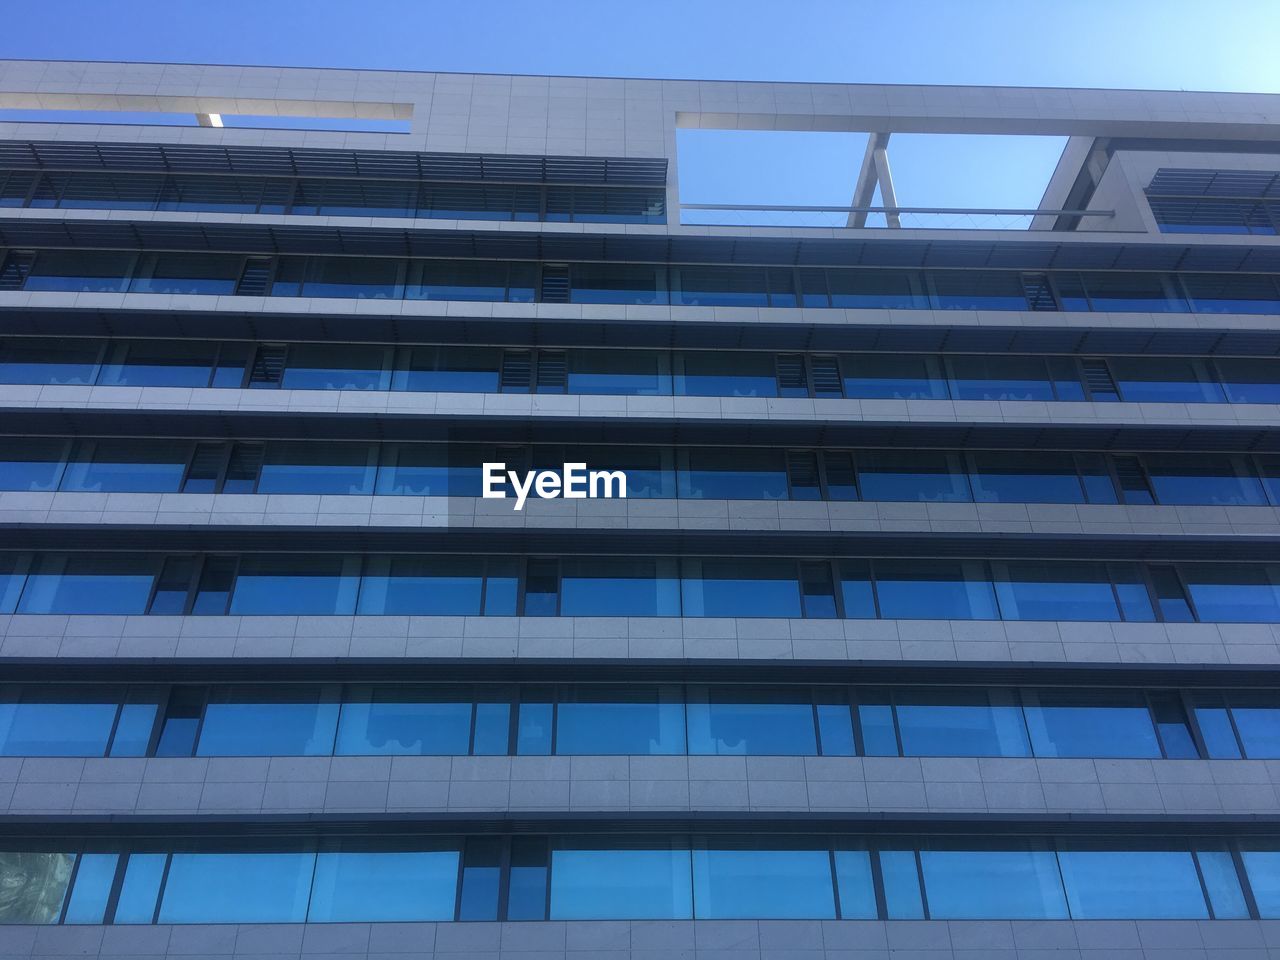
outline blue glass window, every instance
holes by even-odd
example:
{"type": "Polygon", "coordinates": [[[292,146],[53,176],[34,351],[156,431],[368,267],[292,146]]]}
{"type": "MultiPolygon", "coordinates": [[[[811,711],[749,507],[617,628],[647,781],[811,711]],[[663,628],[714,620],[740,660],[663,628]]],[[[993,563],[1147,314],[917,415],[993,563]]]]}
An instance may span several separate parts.
{"type": "Polygon", "coordinates": [[[1255,695],[1238,693],[1231,696],[1231,714],[1247,756],[1252,759],[1267,759],[1280,758],[1280,704],[1273,698],[1261,694],[1255,695]]]}
{"type": "Polygon", "coordinates": [[[406,369],[396,371],[392,389],[407,391],[436,392],[498,392],[499,378],[500,352],[497,348],[483,347],[417,347],[412,349],[406,369]]]}
{"type": "Polygon", "coordinates": [[[885,619],[998,619],[992,586],[981,561],[932,561],[878,560],[875,564],[876,588],[881,614],[885,619]]]}
{"type": "Polygon", "coordinates": [[[967,477],[957,454],[920,451],[881,450],[877,451],[860,451],[856,456],[859,489],[865,501],[941,502],[963,502],[971,500],[967,477]]]}
{"type": "Polygon", "coordinates": [[[27,579],[17,612],[36,614],[140,614],[145,612],[155,575],[155,562],[146,557],[74,556],[48,554],[38,558],[27,579]]]}
{"type": "MultiPolygon", "coordinates": [[[[481,495],[481,454],[473,448],[439,444],[399,444],[385,446],[382,466],[378,472],[376,492],[381,495],[414,496],[468,496],[477,497],[481,495]]],[[[493,462],[503,462],[503,457],[496,453],[486,458],[493,462]]]]}
{"type": "Polygon", "coordinates": [[[186,467],[188,452],[186,444],[140,440],[98,440],[93,443],[91,453],[82,450],[79,458],[68,463],[61,486],[61,490],[81,492],[175,492],[179,490],[186,467]]]}
{"type": "Polygon", "coordinates": [[[672,687],[634,688],[609,687],[604,689],[582,688],[569,691],[561,699],[556,710],[556,752],[562,755],[669,755],[685,753],[685,709],[680,690],[672,687]]]}
{"type": "Polygon", "coordinates": [[[768,305],[766,274],[762,270],[751,268],[682,266],[672,269],[673,293],[673,303],[683,305],[759,307],[768,305]]]}
{"type": "Polygon", "coordinates": [[[878,915],[870,856],[867,850],[837,850],[833,852],[840,907],[841,918],[846,920],[861,919],[876,919],[878,915]]]}
{"type": "Polygon", "coordinates": [[[376,922],[453,921],[458,880],[459,854],[456,850],[417,851],[323,852],[316,856],[314,883],[307,920],[311,922],[376,922]]]}
{"type": "Polygon", "coordinates": [[[1136,312],[1185,312],[1187,308],[1181,297],[1175,294],[1163,275],[1157,274],[1129,273],[1088,273],[1080,276],[1087,291],[1093,311],[1136,312]]]}
{"type": "Polygon", "coordinates": [[[484,579],[483,561],[457,558],[392,557],[370,559],[362,580],[358,612],[363,615],[480,615],[484,579]]]}
{"type": "Polygon", "coordinates": [[[339,707],[336,696],[318,688],[259,690],[251,686],[218,688],[218,696],[206,704],[196,752],[197,756],[326,756],[332,754],[339,707]]]}
{"type": "Polygon", "coordinates": [[[1280,313],[1280,293],[1277,289],[1274,278],[1268,275],[1226,274],[1180,274],[1196,313],[1213,313],[1274,314],[1280,313]]]}
{"type": "Polygon", "coordinates": [[[314,853],[174,853],[171,859],[158,918],[159,923],[300,923],[305,922],[315,860],[314,853]]]}
{"type": "Polygon", "coordinates": [[[677,358],[676,395],[688,396],[774,397],[778,394],[774,355],[762,353],[690,351],[682,354],[677,358]]]}
{"type": "Polygon", "coordinates": [[[981,451],[971,454],[971,477],[975,500],[979,502],[1030,503],[1082,503],[1086,500],[1071,454],[1058,454],[1050,452],[1014,453],[981,451]]]}
{"type": "MultiPolygon", "coordinates": [[[[459,692],[426,687],[382,686],[358,686],[345,695],[338,729],[336,754],[344,755],[466,755],[469,751],[472,716],[471,698],[459,692]]],[[[504,731],[502,753],[506,752],[504,731]]]]}
{"type": "Polygon", "coordinates": [[[1171,505],[1188,504],[1208,504],[1228,506],[1265,505],[1267,501],[1261,483],[1249,470],[1243,457],[1198,453],[1193,456],[1166,454],[1148,454],[1142,459],[1159,504],[1171,505]]]}
{"type": "Polygon", "coordinates": [[[98,341],[68,338],[57,340],[30,338],[11,338],[0,341],[0,384],[50,384],[87,385],[94,382],[101,346],[98,341]]]}
{"type": "Polygon", "coordinates": [[[74,924],[102,924],[116,870],[118,857],[115,853],[85,853],[80,855],[75,878],[75,885],[68,903],[63,923],[74,924]]]}
{"type": "Polygon", "coordinates": [[[828,850],[742,849],[694,849],[693,857],[695,915],[700,919],[771,918],[834,918],[835,914],[830,858],[828,850]]]}
{"type": "Polygon", "coordinates": [[[1008,356],[956,356],[947,359],[950,374],[952,397],[959,400],[1037,401],[1051,401],[1056,399],[1044,358],[1008,356]]]}
{"type": "Polygon", "coordinates": [[[627,495],[630,499],[653,498],[669,499],[676,497],[676,471],[674,466],[675,454],[670,448],[617,446],[572,446],[561,449],[541,446],[535,447],[535,465],[547,469],[559,469],[562,463],[585,463],[590,470],[625,471],[627,495]]]}
{"type": "Polygon", "coordinates": [[[1016,562],[992,561],[996,592],[1002,617],[1007,620],[1085,620],[1114,621],[1120,618],[1109,572],[1104,564],[1020,560],[1016,562]]]}
{"type": "Polygon", "coordinates": [[[892,920],[925,918],[916,851],[912,850],[880,850],[879,857],[887,917],[892,920]]]}
{"type": "Polygon", "coordinates": [[[136,293],[225,295],[232,294],[241,274],[242,260],[239,256],[203,253],[197,254],[164,253],[146,255],[129,289],[136,293]]]}
{"type": "Polygon", "coordinates": [[[128,253],[85,251],[59,251],[48,250],[39,252],[22,289],[29,291],[102,292],[122,292],[126,289],[134,257],[128,253]]]}
{"type": "Polygon", "coordinates": [[[302,294],[309,297],[322,297],[372,299],[400,299],[404,297],[403,262],[395,259],[367,258],[316,257],[310,259],[302,294]]]}
{"type": "Polygon", "coordinates": [[[262,464],[256,492],[263,494],[301,494],[372,495],[376,465],[371,447],[362,443],[335,443],[321,444],[285,441],[267,444],[262,464]]]}
{"type": "MultiPolygon", "coordinates": [[[[1280,361],[1272,359],[1226,358],[1215,360],[1214,364],[1219,374],[1228,401],[1234,403],[1280,403],[1280,361]]],[[[1275,304],[1280,310],[1280,300],[1275,304]]]]}
{"type": "Polygon", "coordinates": [[[642,264],[573,264],[572,270],[570,302],[577,303],[664,304],[668,302],[666,268],[642,264]]]}
{"type": "Polygon", "coordinates": [[[115,691],[67,691],[60,695],[56,688],[40,688],[18,698],[0,700],[0,756],[29,756],[104,757],[118,709],[119,693],[115,691]]]}
{"type": "Polygon", "coordinates": [[[203,388],[208,386],[217,351],[217,345],[209,342],[153,341],[137,341],[115,345],[108,361],[104,364],[98,381],[99,385],[146,387],[150,386],[203,388]]]}
{"type": "Polygon", "coordinates": [[[1082,692],[1029,691],[1024,694],[1024,710],[1034,752],[1037,757],[1160,758],[1162,752],[1146,701],[1141,694],[1124,692],[1082,692]]]}
{"type": "MultiPolygon", "coordinates": [[[[921,288],[919,275],[909,271],[879,270],[870,269],[844,270],[835,269],[826,271],[831,307],[851,309],[909,309],[922,308],[928,305],[921,288]]],[[[826,306],[826,302],[818,303],[810,302],[810,272],[806,271],[802,279],[806,306],[826,306]]]]}
{"type": "Polygon", "coordinates": [[[1030,751],[1021,709],[1013,691],[996,689],[966,691],[928,690],[900,692],[896,698],[896,710],[903,756],[971,756],[1020,757],[1030,756],[1030,751]]]}
{"type": "Polygon", "coordinates": [[[114,915],[114,924],[152,924],[155,915],[161,882],[163,878],[168,855],[163,853],[134,853],[129,854],[124,878],[114,915]]]}
{"type": "Polygon", "coordinates": [[[62,472],[68,445],[66,441],[49,439],[24,438],[16,441],[0,441],[0,490],[32,492],[51,492],[57,488],[62,472]]]}
{"type": "Polygon", "coordinates": [[[682,562],[682,594],[684,615],[695,617],[801,617],[800,595],[796,567],[792,562],[766,559],[743,559],[739,560],[686,560],[682,562]]]}
{"type": "Polygon", "coordinates": [[[507,264],[499,262],[424,261],[412,264],[407,296],[412,299],[467,301],[503,301],[507,299],[507,264]]]}
{"type": "Polygon", "coordinates": [[[1263,918],[1280,918],[1280,851],[1247,849],[1242,851],[1241,856],[1259,914],[1263,918]]]}
{"type": "Polygon", "coordinates": [[[920,861],[930,916],[934,920],[1011,919],[1033,919],[1068,920],[1067,906],[1054,853],[1048,850],[939,850],[921,850],[920,861]]]}
{"type": "Polygon", "coordinates": [[[1179,567],[1200,620],[1208,622],[1280,622],[1280,582],[1277,578],[1275,565],[1267,564],[1188,563],[1179,567]]]}
{"type": "Polygon", "coordinates": [[[561,564],[560,589],[560,616],[679,616],[680,602],[675,560],[625,560],[592,558],[587,560],[564,560],[561,564]]]}
{"type": "Polygon", "coordinates": [[[853,398],[881,399],[948,399],[947,383],[941,372],[937,358],[931,356],[858,354],[841,357],[841,364],[845,397],[853,398]]]}
{"type": "Polygon", "coordinates": [[[1027,299],[1018,274],[1005,271],[955,270],[941,270],[930,273],[936,304],[939,309],[990,310],[1028,310],[1027,299]]]}
{"type": "Polygon", "coordinates": [[[1072,918],[1078,920],[1109,919],[1207,919],[1208,910],[1192,854],[1185,850],[1059,850],[1058,857],[1072,918]]]}
{"type": "Polygon", "coordinates": [[[789,495],[787,471],[783,451],[766,449],[741,449],[692,448],[683,452],[679,476],[679,496],[683,499],[748,499],[785,500],[789,495]]]}
{"type": "Polygon", "coordinates": [[[314,345],[292,345],[288,352],[288,360],[282,375],[281,385],[282,389],[384,391],[389,389],[391,381],[390,372],[386,368],[387,352],[383,347],[345,344],[340,346],[314,345]]]}
{"type": "Polygon", "coordinates": [[[627,919],[690,919],[692,915],[692,887],[690,871],[690,852],[686,849],[555,849],[551,853],[550,920],[627,919]]]}
{"type": "Polygon", "coordinates": [[[0,888],[13,892],[0,899],[0,924],[50,924],[58,922],[71,878],[75,855],[70,853],[25,851],[0,853],[0,888]]]}
{"type": "Polygon", "coordinates": [[[1226,401],[1221,386],[1210,379],[1202,360],[1167,358],[1113,358],[1107,362],[1124,402],[1210,403],[1226,401]]]}
{"type": "Polygon", "coordinates": [[[669,396],[673,392],[667,353],[649,350],[569,350],[568,355],[568,393],[586,395],[606,394],[610,395],[669,396]]]}
{"type": "Polygon", "coordinates": [[[813,707],[805,692],[797,693],[739,690],[730,692],[709,688],[691,688],[688,706],[689,754],[694,755],[817,755],[813,707]]]}
{"type": "Polygon", "coordinates": [[[358,581],[356,562],[338,557],[245,557],[240,563],[234,585],[230,608],[231,614],[250,615],[290,614],[295,615],[348,615],[354,612],[358,581]]]}

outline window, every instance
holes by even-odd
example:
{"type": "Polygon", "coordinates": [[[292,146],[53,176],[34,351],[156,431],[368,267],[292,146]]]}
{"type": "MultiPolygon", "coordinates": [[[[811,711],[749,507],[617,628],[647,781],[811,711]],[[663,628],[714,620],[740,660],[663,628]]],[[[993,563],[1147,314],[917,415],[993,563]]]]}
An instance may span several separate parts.
{"type": "MultiPolygon", "coordinates": [[[[466,755],[469,751],[473,708],[471,698],[445,688],[359,685],[348,693],[342,706],[336,749],[337,755],[466,755]]],[[[507,753],[505,729],[501,753],[507,753]]]]}
{"type": "Polygon", "coordinates": [[[690,755],[817,755],[813,705],[805,694],[743,690],[723,691],[712,688],[691,688],[688,707],[689,751],[690,755]]]}
{"type": "Polygon", "coordinates": [[[1185,850],[1105,850],[1061,849],[1058,858],[1072,918],[1078,920],[1129,918],[1140,919],[1207,919],[1209,914],[1192,854],[1185,850]]]}
{"type": "Polygon", "coordinates": [[[125,292],[135,256],[127,253],[84,251],[63,251],[45,250],[38,254],[23,287],[26,291],[107,292],[125,292]]]}
{"type": "Polygon", "coordinates": [[[407,368],[396,372],[392,387],[396,390],[430,392],[498,392],[500,355],[497,348],[481,347],[416,347],[411,350],[407,368]]]}
{"type": "Polygon", "coordinates": [[[1144,457],[1143,462],[1158,502],[1164,504],[1265,505],[1267,500],[1260,482],[1251,472],[1242,457],[1199,453],[1193,456],[1150,454],[1144,457]]]}
{"type": "Polygon", "coordinates": [[[1280,851],[1255,849],[1242,850],[1241,856],[1257,906],[1259,915],[1264,918],[1280,918],[1280,851]]]}
{"type": "Polygon", "coordinates": [[[1234,622],[1280,622],[1280,581],[1277,577],[1277,566],[1272,564],[1254,565],[1219,563],[1190,563],[1182,565],[1180,569],[1199,619],[1203,621],[1234,622]]]}
{"type": "Polygon", "coordinates": [[[334,734],[339,708],[334,693],[319,688],[303,686],[286,691],[262,691],[250,686],[220,688],[219,696],[207,702],[200,727],[196,756],[328,756],[334,752],[334,734]]]}
{"type": "Polygon", "coordinates": [[[68,890],[76,856],[70,853],[25,851],[27,852],[0,852],[0,888],[7,892],[0,900],[0,924],[49,924],[58,922],[68,890]]]}
{"type": "Polygon", "coordinates": [[[947,385],[936,358],[929,356],[857,354],[841,357],[844,393],[848,398],[879,399],[948,399],[947,385]]]}
{"type": "Polygon", "coordinates": [[[571,271],[570,303],[608,303],[661,305],[668,302],[666,268],[642,264],[573,264],[571,271]]]}
{"type": "Polygon", "coordinates": [[[142,293],[223,295],[233,294],[241,273],[242,261],[238,256],[206,253],[193,254],[162,253],[145,255],[138,272],[129,288],[131,292],[142,293]]]}
{"type": "Polygon", "coordinates": [[[757,353],[688,351],[677,358],[676,394],[682,396],[777,397],[777,382],[774,357],[770,354],[757,353]]]}
{"type": "Polygon", "coordinates": [[[712,448],[682,450],[682,462],[679,474],[679,497],[683,499],[750,499],[781,500],[788,499],[788,476],[782,451],[764,449],[746,450],[727,450],[712,448]]]}
{"type": "Polygon", "coordinates": [[[373,450],[367,445],[359,443],[336,443],[319,445],[314,443],[285,441],[266,445],[256,492],[263,494],[328,494],[370,496],[374,490],[375,463],[373,450]]]}
{"type": "Polygon", "coordinates": [[[348,615],[354,612],[358,581],[356,561],[341,558],[313,557],[250,557],[240,562],[230,603],[230,613],[234,615],[270,615],[274,614],[315,615],[348,615]]]}
{"type": "MultiPolygon", "coordinates": [[[[1280,361],[1272,359],[1225,358],[1213,361],[1220,376],[1228,401],[1234,403],[1280,403],[1280,361]]],[[[1275,303],[1280,313],[1280,298],[1275,303]]]]}
{"type": "Polygon", "coordinates": [[[950,371],[952,397],[957,400],[1052,401],[1056,398],[1044,359],[1035,357],[991,356],[955,356],[947,360],[950,371]]]}
{"type": "Polygon", "coordinates": [[[1028,306],[1019,275],[1011,272],[968,270],[934,271],[931,276],[936,304],[939,309],[992,310],[1027,310],[1028,306]]]}
{"type": "Polygon", "coordinates": [[[217,344],[205,342],[137,341],[113,345],[108,361],[103,365],[98,385],[115,386],[208,387],[217,352],[217,344]]]}
{"type": "MultiPolygon", "coordinates": [[[[1021,757],[1031,755],[1021,710],[1014,692],[1006,690],[933,691],[905,691],[896,697],[896,713],[901,741],[901,751],[903,756],[972,756],[1021,757]]],[[[874,724],[877,715],[876,704],[867,704],[869,718],[874,724]]],[[[886,744],[890,755],[897,755],[896,745],[886,744]]]]}
{"type": "Polygon", "coordinates": [[[962,468],[958,455],[949,453],[920,451],[879,450],[858,452],[855,456],[858,469],[858,484],[864,501],[963,502],[971,500],[966,474],[962,468]]]}
{"type": "Polygon", "coordinates": [[[63,440],[25,438],[18,440],[0,441],[0,490],[7,490],[31,492],[50,492],[57,489],[62,473],[68,442],[63,440]]]}
{"type": "Polygon", "coordinates": [[[685,753],[685,708],[679,687],[666,686],[657,688],[581,687],[566,691],[556,708],[556,752],[563,755],[669,755],[685,753]]]}
{"type": "Polygon", "coordinates": [[[120,691],[47,687],[37,689],[17,690],[0,694],[0,756],[105,757],[118,710],[120,691]]]}
{"type": "Polygon", "coordinates": [[[765,559],[744,559],[740,560],[683,560],[682,594],[685,616],[704,617],[797,617],[801,615],[799,587],[795,565],[789,562],[765,559]]]}
{"type": "Polygon", "coordinates": [[[381,347],[346,344],[338,346],[295,344],[289,350],[287,363],[283,371],[281,385],[282,389],[325,390],[389,390],[391,381],[390,372],[386,368],[387,350],[381,347]]]}
{"type": "Polygon", "coordinates": [[[321,852],[316,857],[314,878],[307,920],[312,923],[340,922],[441,921],[454,919],[460,857],[458,850],[414,851],[373,850],[369,851],[344,850],[340,852],[321,852]]]}
{"type": "Polygon", "coordinates": [[[1096,311],[1135,312],[1185,312],[1185,304],[1172,291],[1164,276],[1157,274],[1127,273],[1089,273],[1081,275],[1092,309],[1096,311]]]}
{"type": "Polygon", "coordinates": [[[568,371],[567,392],[571,394],[596,395],[670,396],[672,389],[668,353],[649,350],[569,350],[568,355],[568,371]]]}
{"type": "Polygon", "coordinates": [[[1113,621],[1121,619],[1110,575],[1105,565],[1098,563],[1063,563],[1020,560],[1016,562],[991,561],[995,577],[995,588],[1002,616],[1007,620],[1090,620],[1113,621]]]}
{"type": "Polygon", "coordinates": [[[971,476],[975,501],[982,502],[1030,503],[1082,503],[1086,500],[1072,455],[1048,452],[1026,453],[981,452],[970,454],[971,476]]]}
{"type": "Polygon", "coordinates": [[[178,852],[171,855],[158,918],[158,923],[303,923],[307,918],[307,905],[316,858],[315,853],[192,853],[178,852]]]}
{"type": "Polygon", "coordinates": [[[148,557],[75,556],[48,554],[38,558],[29,576],[18,606],[18,613],[43,614],[140,614],[145,613],[155,574],[154,562],[148,557]]]}
{"type": "Polygon", "coordinates": [[[187,451],[184,444],[180,446],[172,443],[141,440],[98,440],[81,449],[81,457],[68,463],[61,486],[63,490],[81,492],[175,492],[180,488],[186,467],[187,451]]]}
{"type": "Polygon", "coordinates": [[[303,296],[366,299],[402,299],[404,295],[404,262],[395,259],[369,258],[314,257],[309,259],[303,290],[303,296]]]}
{"type": "Polygon", "coordinates": [[[712,848],[692,850],[693,863],[695,915],[700,919],[772,918],[835,918],[830,856],[826,849],[752,849],[712,848]]]}
{"type": "Polygon", "coordinates": [[[965,850],[928,849],[920,851],[920,865],[931,920],[1018,919],[1064,920],[1068,918],[1067,907],[1054,854],[1051,850],[965,850]]]}
{"type": "Polygon", "coordinates": [[[52,384],[86,385],[94,383],[101,346],[99,341],[70,338],[57,340],[36,338],[11,338],[0,341],[0,384],[52,384]]]}
{"type": "Polygon", "coordinates": [[[1141,695],[1129,693],[1079,693],[1039,691],[1025,694],[1025,714],[1035,755],[1039,757],[1117,757],[1160,758],[1162,753],[1146,701],[1141,695]]]}
{"type": "Polygon", "coordinates": [[[1244,747],[1246,756],[1252,759],[1267,759],[1280,758],[1280,703],[1274,696],[1265,694],[1233,693],[1230,698],[1230,713],[1240,740],[1244,747]]]}
{"type": "MultiPolygon", "coordinates": [[[[873,270],[834,270],[825,271],[830,297],[830,306],[834,308],[857,309],[915,309],[927,307],[918,275],[907,271],[873,270]]],[[[814,302],[821,287],[818,271],[803,270],[801,274],[804,293],[804,306],[826,306],[827,302],[814,302]]]]}
{"type": "Polygon", "coordinates": [[[980,561],[920,561],[883,560],[875,562],[876,590],[882,617],[889,619],[998,619],[992,587],[980,561]]]}
{"type": "Polygon", "coordinates": [[[594,558],[587,560],[561,560],[560,589],[560,616],[680,616],[680,602],[675,560],[623,560],[594,558]]]}
{"type": "Polygon", "coordinates": [[[1280,314],[1280,291],[1276,288],[1274,276],[1234,274],[1182,274],[1181,277],[1196,313],[1280,314]]]}
{"type": "Polygon", "coordinates": [[[1210,380],[1203,361],[1166,358],[1157,359],[1139,358],[1115,358],[1108,361],[1111,372],[1125,402],[1152,402],[1197,403],[1224,402],[1221,385],[1210,380]]]}
{"type": "Polygon", "coordinates": [[[692,917],[692,887],[689,850],[633,845],[626,849],[556,848],[551,853],[549,917],[554,920],[628,919],[688,919],[692,917]]]}
{"type": "Polygon", "coordinates": [[[757,307],[768,306],[768,298],[765,272],[757,269],[725,267],[694,267],[686,266],[673,269],[673,303],[684,305],[757,307]]]}
{"type": "Polygon", "coordinates": [[[362,615],[479,615],[482,611],[482,599],[484,584],[484,561],[456,558],[398,557],[382,557],[370,559],[362,581],[358,613],[362,615]]]}

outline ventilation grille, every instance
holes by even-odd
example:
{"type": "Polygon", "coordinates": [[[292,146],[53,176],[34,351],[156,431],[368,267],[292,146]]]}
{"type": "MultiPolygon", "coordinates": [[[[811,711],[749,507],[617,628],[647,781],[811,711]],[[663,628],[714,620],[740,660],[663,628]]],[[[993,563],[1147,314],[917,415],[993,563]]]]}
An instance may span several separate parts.
{"type": "Polygon", "coordinates": [[[818,397],[839,397],[843,396],[842,382],[837,358],[833,356],[815,356],[810,359],[811,371],[814,393],[818,397]]]}
{"type": "Polygon", "coordinates": [[[1098,359],[1088,359],[1080,361],[1086,386],[1091,399],[1096,400],[1119,400],[1119,394],[1118,389],[1105,361],[1098,359]]]}
{"type": "Polygon", "coordinates": [[[556,350],[542,350],[538,352],[537,367],[537,386],[539,391],[556,392],[564,392],[567,387],[567,356],[564,351],[556,350]]]}
{"type": "Polygon", "coordinates": [[[1145,500],[1151,497],[1151,489],[1147,480],[1145,472],[1137,457],[1117,455],[1114,459],[1116,474],[1122,490],[1127,494],[1141,494],[1145,500]]]}
{"type": "Polygon", "coordinates": [[[808,386],[805,373],[804,360],[803,356],[798,354],[778,354],[775,360],[775,370],[779,392],[785,396],[808,396],[808,386]]]}
{"type": "Polygon", "coordinates": [[[250,387],[277,387],[281,385],[286,359],[286,348],[282,346],[261,346],[255,356],[250,378],[250,387]]]}
{"type": "Polygon", "coordinates": [[[566,265],[544,265],[542,273],[540,300],[545,303],[568,303],[570,299],[570,291],[569,270],[566,265]]]}
{"type": "Polygon", "coordinates": [[[812,451],[787,451],[786,458],[788,474],[792,488],[815,489],[819,488],[819,475],[816,454],[812,451]]]}
{"type": "Polygon", "coordinates": [[[236,295],[247,296],[266,296],[270,286],[274,259],[269,257],[248,257],[246,261],[236,291],[236,295]]]}
{"type": "Polygon", "coordinates": [[[532,364],[532,355],[530,351],[510,350],[504,353],[502,361],[500,380],[500,389],[504,391],[527,392],[531,387],[532,364]]]}
{"type": "Polygon", "coordinates": [[[14,291],[21,290],[26,281],[35,257],[35,253],[23,251],[15,251],[8,254],[0,268],[0,291],[14,291]]]}
{"type": "Polygon", "coordinates": [[[1042,273],[1027,273],[1022,275],[1022,285],[1029,307],[1033,311],[1055,311],[1059,308],[1052,291],[1047,275],[1042,273]]]}

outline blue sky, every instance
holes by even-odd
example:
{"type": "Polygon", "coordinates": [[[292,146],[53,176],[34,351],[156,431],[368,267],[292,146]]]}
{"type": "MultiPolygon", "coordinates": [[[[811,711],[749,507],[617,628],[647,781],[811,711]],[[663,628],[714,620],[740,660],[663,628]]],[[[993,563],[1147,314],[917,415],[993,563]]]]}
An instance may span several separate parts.
{"type": "MultiPolygon", "coordinates": [[[[0,44],[2,58],[128,60],[617,76],[905,83],[988,84],[1280,92],[1280,0],[635,0],[484,0],[42,0],[7,4],[0,44]]],[[[695,134],[680,140],[683,199],[691,202],[846,203],[862,147],[857,137],[695,134]]],[[[890,148],[900,202],[905,205],[1034,205],[1061,145],[1036,139],[1002,145],[1001,177],[974,179],[990,150],[989,141],[898,137],[890,148]]]]}

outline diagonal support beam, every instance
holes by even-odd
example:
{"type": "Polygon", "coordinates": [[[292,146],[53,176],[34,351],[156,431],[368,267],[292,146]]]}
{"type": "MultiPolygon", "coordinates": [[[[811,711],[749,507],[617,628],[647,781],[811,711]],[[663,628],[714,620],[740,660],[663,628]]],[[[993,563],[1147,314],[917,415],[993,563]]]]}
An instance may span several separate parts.
{"type": "MultiPolygon", "coordinates": [[[[886,132],[869,134],[867,145],[854,190],[852,208],[867,208],[872,204],[877,184],[880,188],[881,200],[884,207],[896,207],[897,203],[888,159],[887,150],[890,134],[886,132]]],[[[851,212],[846,227],[857,228],[866,227],[867,211],[851,212]]],[[[896,228],[901,226],[898,213],[886,214],[887,226],[896,228]]]]}

